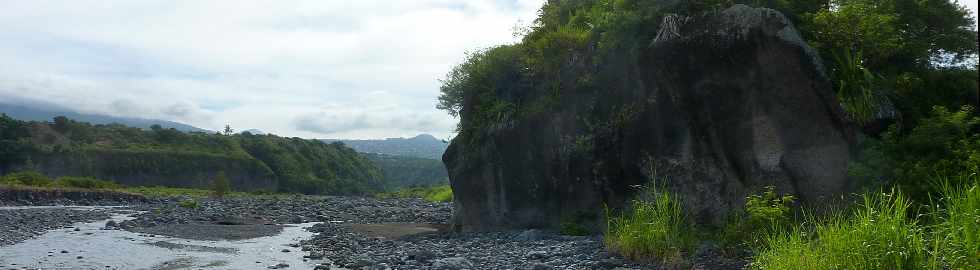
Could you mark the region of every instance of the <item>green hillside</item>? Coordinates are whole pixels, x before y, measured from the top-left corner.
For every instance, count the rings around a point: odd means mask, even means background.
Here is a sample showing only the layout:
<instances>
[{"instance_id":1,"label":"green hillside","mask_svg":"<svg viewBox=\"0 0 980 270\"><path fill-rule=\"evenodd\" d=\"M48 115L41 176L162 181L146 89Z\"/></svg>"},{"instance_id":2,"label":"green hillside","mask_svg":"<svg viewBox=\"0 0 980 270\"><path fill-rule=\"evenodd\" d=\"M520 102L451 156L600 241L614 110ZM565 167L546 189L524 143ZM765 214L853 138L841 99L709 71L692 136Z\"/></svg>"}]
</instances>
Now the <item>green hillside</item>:
<instances>
[{"instance_id":1,"label":"green hillside","mask_svg":"<svg viewBox=\"0 0 980 270\"><path fill-rule=\"evenodd\" d=\"M118 183L135 186L154 185L181 187L206 187L217 173L225 172L231 180L233 189L248 191L258 190L318 194L363 194L379 191L383 188L382 173L370 161L341 144L329 144L314 140L280 137L272 135L189 133L153 126L149 131L115 124L105 125L93 125L60 117L55 118L53 122L31 122L21 121L2 115L0 119L0 173L28 170L35 170L51 176L88 176L112 180Z\"/></svg>"}]
</instances>

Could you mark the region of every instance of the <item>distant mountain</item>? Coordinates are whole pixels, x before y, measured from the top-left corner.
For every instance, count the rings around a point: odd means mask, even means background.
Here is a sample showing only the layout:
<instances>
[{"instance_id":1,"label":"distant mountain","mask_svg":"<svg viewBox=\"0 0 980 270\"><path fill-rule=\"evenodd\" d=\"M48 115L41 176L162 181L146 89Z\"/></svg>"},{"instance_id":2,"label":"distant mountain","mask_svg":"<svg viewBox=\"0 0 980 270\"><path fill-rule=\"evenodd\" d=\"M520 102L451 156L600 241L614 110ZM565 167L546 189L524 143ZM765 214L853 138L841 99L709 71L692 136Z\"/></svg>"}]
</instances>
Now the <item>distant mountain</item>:
<instances>
[{"instance_id":1,"label":"distant mountain","mask_svg":"<svg viewBox=\"0 0 980 270\"><path fill-rule=\"evenodd\" d=\"M335 142L340 141L359 152L366 153L372 153L399 156L415 157L441 160L442 156L448 146L448 143L433 136L428 134L422 134L412 138L390 138L382 140L348 140L322 139L326 142Z\"/></svg>"},{"instance_id":2,"label":"distant mountain","mask_svg":"<svg viewBox=\"0 0 980 270\"><path fill-rule=\"evenodd\" d=\"M55 116L64 116L71 119L82 122L87 122L93 124L110 124L115 123L143 129L148 129L153 125L159 125L164 128L172 128L186 132L213 132L208 130L185 124L176 122L161 120L124 117L119 117L104 115L79 113L71 110L54 106L34 105L30 106L0 103L0 112L7 115L12 118L24 121L46 121L50 122Z\"/></svg>"}]
</instances>

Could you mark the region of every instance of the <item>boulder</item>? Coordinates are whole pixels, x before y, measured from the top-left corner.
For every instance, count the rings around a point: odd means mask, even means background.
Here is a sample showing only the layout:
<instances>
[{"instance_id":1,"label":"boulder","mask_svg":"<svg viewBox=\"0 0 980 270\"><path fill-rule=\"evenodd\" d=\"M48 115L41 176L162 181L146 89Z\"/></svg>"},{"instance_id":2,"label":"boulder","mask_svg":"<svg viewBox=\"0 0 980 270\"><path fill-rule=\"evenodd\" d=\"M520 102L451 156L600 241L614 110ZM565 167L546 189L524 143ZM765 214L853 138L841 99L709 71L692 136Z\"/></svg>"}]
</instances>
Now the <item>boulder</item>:
<instances>
[{"instance_id":1,"label":"boulder","mask_svg":"<svg viewBox=\"0 0 980 270\"><path fill-rule=\"evenodd\" d=\"M720 225L733 210L742 208L746 196L773 185L777 191L796 195L802 203L822 202L846 192L850 186L846 172L853 135L816 52L805 43L788 19L775 10L737 5L723 11L696 17L667 16L657 37L637 52L620 53L621 59L601 66L580 65L572 68L617 72L619 80L600 90L562 89L561 106L553 110L500 123L474 134L461 134L453 140L443 157L455 196L454 229L468 231L538 228L554 229L571 218L600 221L605 206L616 209L637 196L643 187L658 186L679 195L687 211L698 223ZM503 92L501 98L516 94Z\"/></svg>"}]
</instances>

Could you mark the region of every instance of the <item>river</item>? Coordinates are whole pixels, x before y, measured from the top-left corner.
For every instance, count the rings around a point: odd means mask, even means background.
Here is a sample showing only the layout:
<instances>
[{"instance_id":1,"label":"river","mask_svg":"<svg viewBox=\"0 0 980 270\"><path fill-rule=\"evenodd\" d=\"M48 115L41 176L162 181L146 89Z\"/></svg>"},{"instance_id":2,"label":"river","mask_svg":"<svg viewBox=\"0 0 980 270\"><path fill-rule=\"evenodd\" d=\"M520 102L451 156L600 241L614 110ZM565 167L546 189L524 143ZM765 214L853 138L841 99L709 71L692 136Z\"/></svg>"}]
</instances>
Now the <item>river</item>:
<instances>
[{"instance_id":1,"label":"river","mask_svg":"<svg viewBox=\"0 0 980 270\"><path fill-rule=\"evenodd\" d=\"M318 223L288 224L281 233L273 236L233 241L202 241L136 233L123 230L105 230L105 223L111 220L117 222L131 219L136 212L117 209L111 219L86 223L75 223L73 227L49 231L35 238L13 245L0 247L0 269L147 269L156 270L201 269L309 269L326 262L303 259L304 252L298 248L299 241L312 238L315 234L305 229ZM7 207L0 210L29 209L33 207ZM70 207L81 211L92 207Z\"/></svg>"}]
</instances>

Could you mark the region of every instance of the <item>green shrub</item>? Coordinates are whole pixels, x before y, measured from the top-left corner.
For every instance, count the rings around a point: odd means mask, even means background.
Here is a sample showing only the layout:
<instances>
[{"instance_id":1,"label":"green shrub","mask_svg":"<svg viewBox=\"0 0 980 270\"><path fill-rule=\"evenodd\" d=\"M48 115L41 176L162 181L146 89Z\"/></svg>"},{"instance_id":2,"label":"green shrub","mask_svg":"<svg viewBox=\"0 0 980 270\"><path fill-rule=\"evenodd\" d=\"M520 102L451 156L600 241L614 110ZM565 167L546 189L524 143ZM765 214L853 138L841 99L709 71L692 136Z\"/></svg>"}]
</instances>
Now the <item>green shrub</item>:
<instances>
[{"instance_id":1,"label":"green shrub","mask_svg":"<svg viewBox=\"0 0 980 270\"><path fill-rule=\"evenodd\" d=\"M654 190L650 193L653 199L645 200L634 200L627 212L615 217L609 217L607 212L607 230L604 240L606 247L628 258L641 261L648 261L654 258L666 263L677 262L681 261L683 253L691 247L694 240L694 231L684 213L679 199L668 192L658 192Z\"/></svg>"},{"instance_id":2,"label":"green shrub","mask_svg":"<svg viewBox=\"0 0 980 270\"><path fill-rule=\"evenodd\" d=\"M191 199L187 199L179 202L178 205L183 208L194 209L198 208L199 206L198 202L195 200Z\"/></svg>"},{"instance_id":3,"label":"green shrub","mask_svg":"<svg viewBox=\"0 0 980 270\"><path fill-rule=\"evenodd\" d=\"M449 202L453 200L453 192L451 188L447 185L442 185L444 186L439 186L428 192L428 194L423 198L427 201L432 202Z\"/></svg>"},{"instance_id":4,"label":"green shrub","mask_svg":"<svg viewBox=\"0 0 980 270\"><path fill-rule=\"evenodd\" d=\"M832 215L824 222L811 217L806 223L815 224L813 228L797 226L788 233L776 232L768 234L751 265L755 269L918 269L925 266L926 250L923 230L912 217L908 216L910 204L909 200L900 193L894 191L890 193L865 195L861 204L849 216L842 213Z\"/></svg>"},{"instance_id":5,"label":"green shrub","mask_svg":"<svg viewBox=\"0 0 980 270\"><path fill-rule=\"evenodd\" d=\"M787 225L789 220L790 206L795 200L795 197L791 195L777 195L773 186L769 186L760 194L754 194L747 197L746 201L745 210L748 215L749 224L758 229L778 228Z\"/></svg>"},{"instance_id":6,"label":"green shrub","mask_svg":"<svg viewBox=\"0 0 980 270\"><path fill-rule=\"evenodd\" d=\"M761 241L763 236L769 233L782 232L790 223L790 205L795 201L795 197L791 195L778 195L773 186L768 186L759 194L753 194L746 198L744 213L734 213L723 229L719 238L726 248L733 249L742 248L756 244Z\"/></svg>"},{"instance_id":7,"label":"green shrub","mask_svg":"<svg viewBox=\"0 0 980 270\"><path fill-rule=\"evenodd\" d=\"M23 172L18 172L9 174L0 178L0 183L11 185L20 185L36 187L42 187L51 186L53 182L50 178L38 172L32 171L27 171Z\"/></svg>"},{"instance_id":8,"label":"green shrub","mask_svg":"<svg viewBox=\"0 0 980 270\"><path fill-rule=\"evenodd\" d=\"M81 188L88 189L110 189L122 187L120 185L114 182L105 180L101 180L90 177L60 177L55 181L54 185L61 187Z\"/></svg>"},{"instance_id":9,"label":"green shrub","mask_svg":"<svg viewBox=\"0 0 980 270\"><path fill-rule=\"evenodd\" d=\"M217 198L222 198L231 191L230 183L224 171L218 173L214 180L212 182L210 188L211 196Z\"/></svg>"}]
</instances>

